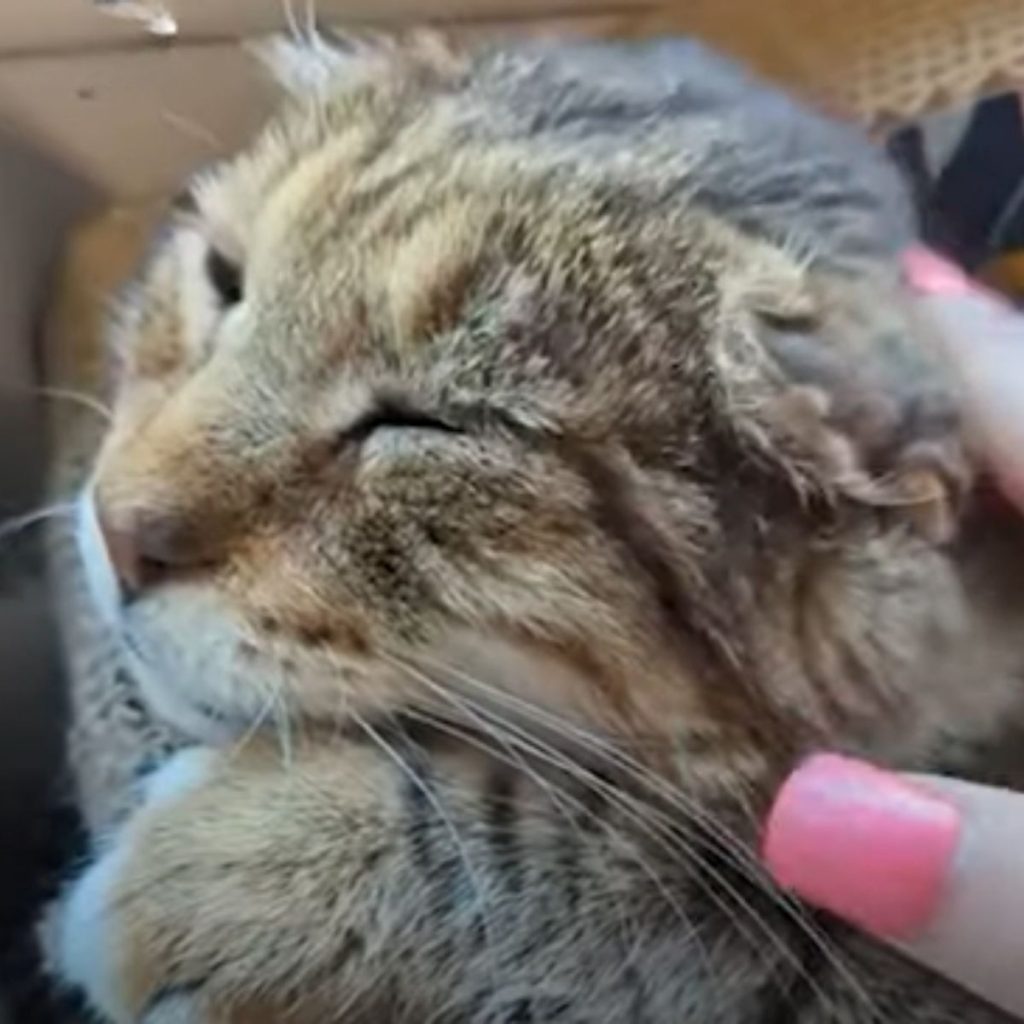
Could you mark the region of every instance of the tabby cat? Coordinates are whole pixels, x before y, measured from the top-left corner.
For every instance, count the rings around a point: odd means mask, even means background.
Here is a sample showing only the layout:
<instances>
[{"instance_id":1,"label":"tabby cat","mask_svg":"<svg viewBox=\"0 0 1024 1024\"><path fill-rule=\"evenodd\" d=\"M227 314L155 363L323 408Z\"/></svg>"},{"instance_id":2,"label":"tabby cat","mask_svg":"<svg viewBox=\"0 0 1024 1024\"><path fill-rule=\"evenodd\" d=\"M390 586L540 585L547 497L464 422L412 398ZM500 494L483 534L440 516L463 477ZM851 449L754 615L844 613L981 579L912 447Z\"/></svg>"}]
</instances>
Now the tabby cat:
<instances>
[{"instance_id":1,"label":"tabby cat","mask_svg":"<svg viewBox=\"0 0 1024 1024\"><path fill-rule=\"evenodd\" d=\"M779 780L805 752L828 746L902 766L984 773L1004 724L1017 714L1024 598L1008 578L1024 549L1017 527L975 499L953 391L899 280L898 258L914 230L898 181L869 145L685 40L630 44L522 43L468 53L418 34L401 42L310 39L275 43L269 55L287 95L280 113L246 151L200 175L170 216L108 330L117 368L112 420L76 507L81 568L122 679L137 684L168 730L154 746L189 744L136 782L139 810L95 832L95 857L54 906L46 935L55 972L111 1022L242 1024L767 1024L771 1022L998 1022L1002 1015L772 888L757 863L758 823Z\"/></svg>"}]
</instances>

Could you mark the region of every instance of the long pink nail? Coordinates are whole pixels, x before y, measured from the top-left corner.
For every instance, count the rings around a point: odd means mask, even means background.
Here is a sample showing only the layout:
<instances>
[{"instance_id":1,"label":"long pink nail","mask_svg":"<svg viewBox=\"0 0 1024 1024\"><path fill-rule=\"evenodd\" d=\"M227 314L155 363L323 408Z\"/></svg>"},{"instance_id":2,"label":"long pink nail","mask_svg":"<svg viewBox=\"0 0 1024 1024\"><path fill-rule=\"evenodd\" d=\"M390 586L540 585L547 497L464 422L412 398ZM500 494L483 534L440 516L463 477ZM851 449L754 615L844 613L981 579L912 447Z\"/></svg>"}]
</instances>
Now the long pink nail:
<instances>
[{"instance_id":1,"label":"long pink nail","mask_svg":"<svg viewBox=\"0 0 1024 1024\"><path fill-rule=\"evenodd\" d=\"M963 295L979 289L959 267L923 246L916 246L904 252L902 260L904 273L908 282L915 291L925 295Z\"/></svg>"},{"instance_id":2,"label":"long pink nail","mask_svg":"<svg viewBox=\"0 0 1024 1024\"><path fill-rule=\"evenodd\" d=\"M763 860L775 880L811 903L828 910L873 933L888 938L908 938L922 931L940 904L961 831L960 814L952 804L899 777L859 761L831 754L810 757L784 782L768 818L763 845Z\"/></svg>"}]
</instances>

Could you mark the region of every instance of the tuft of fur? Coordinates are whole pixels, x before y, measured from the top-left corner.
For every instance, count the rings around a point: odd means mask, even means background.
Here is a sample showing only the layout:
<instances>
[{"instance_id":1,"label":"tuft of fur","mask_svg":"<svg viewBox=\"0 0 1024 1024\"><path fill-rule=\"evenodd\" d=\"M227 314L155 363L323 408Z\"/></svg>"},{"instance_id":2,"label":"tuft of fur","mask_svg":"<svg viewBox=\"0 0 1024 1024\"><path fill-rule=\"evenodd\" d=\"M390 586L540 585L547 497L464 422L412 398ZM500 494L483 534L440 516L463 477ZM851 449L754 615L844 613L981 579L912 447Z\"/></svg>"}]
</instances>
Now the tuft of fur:
<instances>
[{"instance_id":1,"label":"tuft of fur","mask_svg":"<svg viewBox=\"0 0 1024 1024\"><path fill-rule=\"evenodd\" d=\"M611 45L532 43L467 55L422 34L404 42L350 43L318 37L269 49L288 94L281 113L244 153L202 175L153 248L108 335L121 363L110 426L81 502L129 557L132 593L100 595L121 666L180 734L231 750L178 754L137 797L142 809L105 839L100 857L55 909L49 933L56 967L114 1021L498 1022L998 1021L1000 1015L774 891L756 865L757 816L781 775L806 751L825 744L905 767L983 768L1018 695L1021 599L991 583L1022 550L1014 527L976 519L954 395L901 291L896 261L912 230L894 175L865 143L687 41ZM106 561L94 528L82 531L85 561Z\"/></svg>"}]
</instances>

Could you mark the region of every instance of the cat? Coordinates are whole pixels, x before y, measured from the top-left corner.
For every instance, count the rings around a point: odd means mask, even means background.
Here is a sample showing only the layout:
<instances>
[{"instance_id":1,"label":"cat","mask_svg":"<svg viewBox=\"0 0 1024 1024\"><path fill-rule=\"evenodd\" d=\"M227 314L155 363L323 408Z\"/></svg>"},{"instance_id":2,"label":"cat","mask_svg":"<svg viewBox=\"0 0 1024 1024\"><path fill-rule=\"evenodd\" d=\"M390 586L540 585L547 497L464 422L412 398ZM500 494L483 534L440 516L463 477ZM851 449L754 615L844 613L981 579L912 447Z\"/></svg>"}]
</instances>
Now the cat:
<instances>
[{"instance_id":1,"label":"cat","mask_svg":"<svg viewBox=\"0 0 1024 1024\"><path fill-rule=\"evenodd\" d=\"M897 175L855 131L820 117L691 41L512 44L469 52L417 32L401 40L281 39L266 51L285 93L281 110L249 148L198 176L171 212L106 332L117 368L112 420L76 505L76 542L92 608L126 674L175 736L173 755L139 776L130 810L95 828L93 860L62 892L45 927L52 970L109 1022L611 1024L1005 1021L998 1011L774 889L757 862L759 823L778 783L804 753L827 746L896 766L990 774L1001 736L1019 714L1024 606L1009 577L1024 548L1015 519L979 499L952 383L899 277L899 258L915 230Z\"/></svg>"}]
</instances>

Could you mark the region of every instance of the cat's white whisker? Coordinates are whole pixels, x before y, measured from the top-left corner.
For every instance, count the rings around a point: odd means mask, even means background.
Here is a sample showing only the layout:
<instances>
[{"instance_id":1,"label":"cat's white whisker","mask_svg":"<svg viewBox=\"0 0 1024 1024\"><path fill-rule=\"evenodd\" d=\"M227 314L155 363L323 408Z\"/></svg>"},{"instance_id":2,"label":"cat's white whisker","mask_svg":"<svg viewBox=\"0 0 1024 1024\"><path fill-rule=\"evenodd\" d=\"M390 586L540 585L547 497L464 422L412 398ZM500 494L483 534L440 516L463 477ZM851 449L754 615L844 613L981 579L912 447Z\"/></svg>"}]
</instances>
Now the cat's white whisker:
<instances>
[{"instance_id":1,"label":"cat's white whisker","mask_svg":"<svg viewBox=\"0 0 1024 1024\"><path fill-rule=\"evenodd\" d=\"M410 664L398 660L397 667L402 667L463 715L467 715L493 735L501 734L503 738L519 745L521 749L563 771L597 790L597 777L567 756L500 718L494 719L482 708L473 706L450 692ZM612 828L610 833L621 841L627 855L633 858L674 912L707 959L707 953L700 944L697 931L675 896L669 890L654 868L634 849L632 844ZM618 803L621 809L646 831L660 840L663 846L669 834L663 831L660 837L644 818L645 808L629 799L615 788L601 782L601 793ZM672 843L681 844L680 852L687 856L698 858L700 853L696 849L685 844L684 838L677 833L671 835ZM607 828L610 824L601 819L582 803L564 794L581 811ZM728 909L724 905L720 908L728 914ZM717 894L712 893L712 898L717 900Z\"/></svg>"},{"instance_id":2,"label":"cat's white whisker","mask_svg":"<svg viewBox=\"0 0 1024 1024\"><path fill-rule=\"evenodd\" d=\"M637 781L651 789L685 815L692 818L708 830L739 863L744 863L753 870L758 879L764 879L760 867L747 849L737 837L695 800L669 781L629 755L621 746L610 741L606 738L523 698L492 686L452 666L423 655L416 655L420 661L431 662L448 678L453 678L484 693L488 699L511 708L555 733L564 735L570 742L579 743L600 761L609 762L627 772Z\"/></svg>"},{"instance_id":3,"label":"cat's white whisker","mask_svg":"<svg viewBox=\"0 0 1024 1024\"><path fill-rule=\"evenodd\" d=\"M277 734L282 756L282 764L286 770L290 770L294 763L294 751L292 739L292 718L285 698L280 688L276 688L273 695L274 701L274 709L275 733Z\"/></svg>"},{"instance_id":4,"label":"cat's white whisker","mask_svg":"<svg viewBox=\"0 0 1024 1024\"><path fill-rule=\"evenodd\" d=\"M33 526L50 520L73 515L75 511L75 502L60 502L30 511L8 519L0 523L0 542L8 540Z\"/></svg>"},{"instance_id":5,"label":"cat's white whisker","mask_svg":"<svg viewBox=\"0 0 1024 1024\"><path fill-rule=\"evenodd\" d=\"M281 6L287 29L290 38L296 43L301 43L303 39L301 31L294 7L294 0L281 0Z\"/></svg>"},{"instance_id":6,"label":"cat's white whisker","mask_svg":"<svg viewBox=\"0 0 1024 1024\"><path fill-rule=\"evenodd\" d=\"M476 900L486 945L492 956L492 980L496 983L498 978L497 965L493 961L494 944L490 936L488 921L488 906L480 876L469 855L468 849L453 820L437 794L420 774L384 738L353 706L347 710L353 720L395 765L430 805L448 832L454 848L465 869Z\"/></svg>"},{"instance_id":7,"label":"cat's white whisker","mask_svg":"<svg viewBox=\"0 0 1024 1024\"><path fill-rule=\"evenodd\" d=\"M161 118L168 124L188 138L204 144L214 154L225 152L227 147L224 140L206 126L192 118L163 107L160 111Z\"/></svg>"},{"instance_id":8,"label":"cat's white whisker","mask_svg":"<svg viewBox=\"0 0 1024 1024\"><path fill-rule=\"evenodd\" d=\"M228 755L228 760L235 759L242 751L263 728L275 709L277 697L275 692L268 692L259 711L243 734L233 744Z\"/></svg>"},{"instance_id":9,"label":"cat's white whisker","mask_svg":"<svg viewBox=\"0 0 1024 1024\"><path fill-rule=\"evenodd\" d=\"M556 786L534 769L506 738L501 731L475 712L472 707L459 701L457 706L504 751L503 756L491 745L474 738L472 734L447 726L444 720L426 712L410 711L406 712L439 730L457 738L461 736L466 743L515 768L544 792L567 826L573 830L580 839L584 838L577 822L565 807L566 800L576 811L585 813L589 810L583 802L573 797L564 788ZM412 674L451 705L455 698L414 666L403 659L385 654L385 658L401 671ZM690 931L697 946L701 948L698 934L695 927L684 916L682 924ZM621 900L616 900L620 914L623 919L627 916Z\"/></svg>"},{"instance_id":10,"label":"cat's white whisker","mask_svg":"<svg viewBox=\"0 0 1024 1024\"><path fill-rule=\"evenodd\" d=\"M44 398L70 402L93 412L106 423L110 423L113 418L113 411L96 397L88 393L64 387L42 386L34 389L35 393Z\"/></svg>"},{"instance_id":11,"label":"cat's white whisker","mask_svg":"<svg viewBox=\"0 0 1024 1024\"><path fill-rule=\"evenodd\" d=\"M535 770L528 767L524 758L501 734L499 730L481 721L481 726L501 749L486 742L475 732L460 728L453 723L424 711L406 709L405 714L426 725L523 772L546 793L568 826L582 839L583 834L578 823L568 812L565 806L566 802L578 813L592 820L610 833L625 846L629 846L628 841L617 832L613 824L603 820L582 801L572 795L565 789L546 780ZM635 850L630 848L628 854L657 886L658 881L655 869ZM680 920L706 961L707 955L695 926L685 916ZM629 916L628 909L619 896L615 901L623 928Z\"/></svg>"},{"instance_id":12,"label":"cat's white whisker","mask_svg":"<svg viewBox=\"0 0 1024 1024\"><path fill-rule=\"evenodd\" d=\"M719 849L749 880L762 887L775 905L784 911L814 944L869 1008L873 1008L873 1000L822 932L813 925L799 906L769 885L760 868L735 837L731 835L702 808L692 806L688 799L682 808L685 816L681 821L672 820L646 803L641 811L636 810L636 801L564 754L506 720L499 719L500 726L513 741L531 743L535 756L553 758L556 765L587 782L603 795L618 804L620 809L669 848L680 840L679 829L685 827L687 819L708 828L712 824L719 843L726 837L730 840L724 849ZM764 920L718 870L691 847L686 847L686 852L700 860L705 873L740 906L795 970L806 975L806 969ZM438 663L439 669L466 682L471 681L453 667ZM473 680L491 697L511 696L495 690L478 680ZM656 781L666 787L667 781L646 770L650 777L643 782ZM477 713L493 716L494 712L477 705ZM738 925L732 912L720 903L720 908ZM707 894L718 902L718 894L708 887ZM441 686L434 691L446 697L448 692ZM540 710L514 697L517 704L522 703L532 710ZM609 752L622 753L601 741ZM707 839L703 832L695 836L691 832L689 837ZM583 729L584 734L595 740L601 739ZM660 820L660 828L656 830L650 822ZM619 766L633 768L628 759ZM747 938L756 949L757 944L748 933ZM817 984L809 976L808 983ZM675 787L668 786L670 794Z\"/></svg>"}]
</instances>

